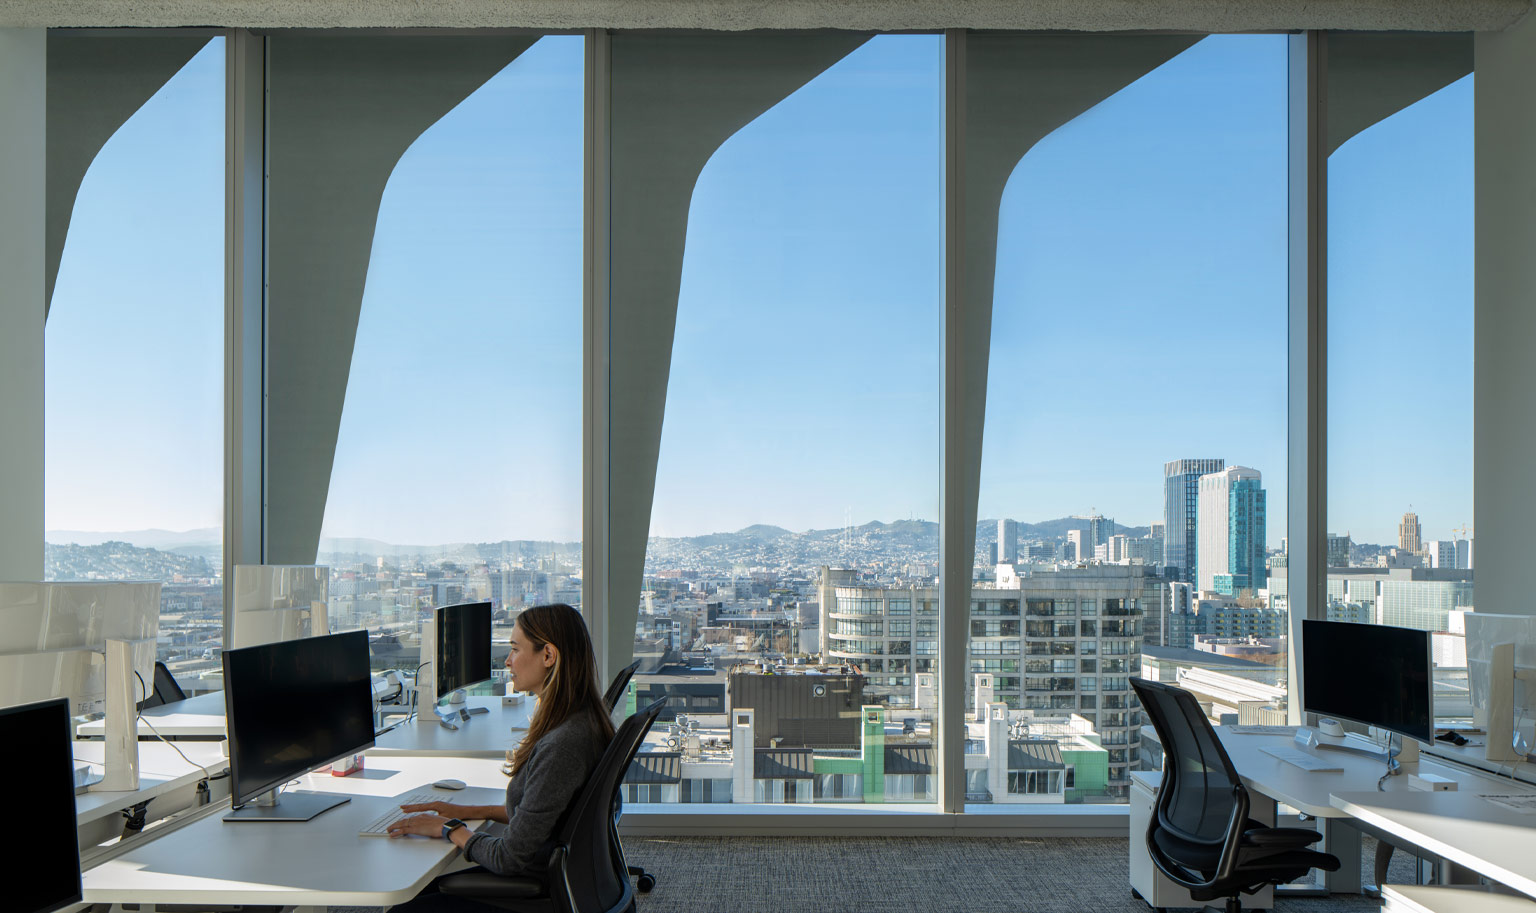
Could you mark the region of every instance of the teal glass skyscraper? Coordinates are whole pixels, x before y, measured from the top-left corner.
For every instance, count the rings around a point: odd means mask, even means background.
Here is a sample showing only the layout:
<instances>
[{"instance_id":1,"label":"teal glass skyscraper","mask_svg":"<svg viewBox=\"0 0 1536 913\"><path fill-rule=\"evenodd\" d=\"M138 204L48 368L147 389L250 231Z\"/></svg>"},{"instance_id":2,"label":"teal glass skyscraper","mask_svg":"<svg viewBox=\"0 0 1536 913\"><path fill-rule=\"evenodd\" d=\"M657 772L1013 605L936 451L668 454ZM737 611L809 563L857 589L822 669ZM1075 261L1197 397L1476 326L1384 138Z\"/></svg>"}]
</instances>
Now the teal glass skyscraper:
<instances>
[{"instance_id":1,"label":"teal glass skyscraper","mask_svg":"<svg viewBox=\"0 0 1536 913\"><path fill-rule=\"evenodd\" d=\"M1198 508L1199 542L1197 586L1199 590L1234 596L1244 591L1254 591L1267 585L1265 554L1267 505L1260 472L1246 467L1234 466L1201 477L1198 482Z\"/></svg>"}]
</instances>

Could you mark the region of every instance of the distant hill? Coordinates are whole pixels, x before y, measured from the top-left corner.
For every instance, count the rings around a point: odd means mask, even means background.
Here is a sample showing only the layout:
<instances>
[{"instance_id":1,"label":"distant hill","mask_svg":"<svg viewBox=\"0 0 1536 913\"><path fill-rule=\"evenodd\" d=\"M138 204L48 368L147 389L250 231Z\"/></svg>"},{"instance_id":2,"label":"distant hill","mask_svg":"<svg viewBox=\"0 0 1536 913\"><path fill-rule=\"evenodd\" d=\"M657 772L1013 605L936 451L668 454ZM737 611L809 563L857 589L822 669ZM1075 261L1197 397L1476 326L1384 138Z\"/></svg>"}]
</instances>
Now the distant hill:
<instances>
[{"instance_id":1,"label":"distant hill","mask_svg":"<svg viewBox=\"0 0 1536 913\"><path fill-rule=\"evenodd\" d=\"M1064 538L1069 530L1078 529L1086 531L1089 527L1088 521L1082 518L1071 517L1043 521L1036 523L1018 522L1019 536L1021 540L1034 538L1049 539L1057 539ZM995 541L998 519L980 520L977 525L978 541L988 542ZM1134 538L1150 535L1150 526L1129 527L1114 522L1111 535L1126 535Z\"/></svg>"},{"instance_id":2,"label":"distant hill","mask_svg":"<svg viewBox=\"0 0 1536 913\"><path fill-rule=\"evenodd\" d=\"M97 544L87 545L44 543L45 580L170 580L177 577L208 578L220 576L221 570L217 557L211 559L149 548L141 548L122 541L108 541Z\"/></svg>"},{"instance_id":3,"label":"distant hill","mask_svg":"<svg viewBox=\"0 0 1536 913\"><path fill-rule=\"evenodd\" d=\"M650 537L646 559L648 569L689 568L724 571L744 567L804 568L808 573L818 566L935 565L938 560L938 524L930 520L908 519L889 522L873 521L849 528L810 529L798 532L768 524L757 524L733 531L688 537ZM47 532L47 552L51 576L102 579L117 576L200 576L216 573L222 554L221 530L215 528L185 531L145 530L126 532L91 532L59 530ZM513 559L553 558L565 565L579 564L582 543L539 540L505 540L484 543L400 544L369 538L322 538L316 563L335 566L369 563L381 557L393 562L497 564ZM1087 529L1088 521L1080 518L1060 518L1033 523L1019 522L1019 539L1062 539L1070 529ZM988 519L977 521L974 543L980 555L995 540L997 520ZM1149 528L1114 524L1113 533L1137 537L1148 535Z\"/></svg>"}]
</instances>

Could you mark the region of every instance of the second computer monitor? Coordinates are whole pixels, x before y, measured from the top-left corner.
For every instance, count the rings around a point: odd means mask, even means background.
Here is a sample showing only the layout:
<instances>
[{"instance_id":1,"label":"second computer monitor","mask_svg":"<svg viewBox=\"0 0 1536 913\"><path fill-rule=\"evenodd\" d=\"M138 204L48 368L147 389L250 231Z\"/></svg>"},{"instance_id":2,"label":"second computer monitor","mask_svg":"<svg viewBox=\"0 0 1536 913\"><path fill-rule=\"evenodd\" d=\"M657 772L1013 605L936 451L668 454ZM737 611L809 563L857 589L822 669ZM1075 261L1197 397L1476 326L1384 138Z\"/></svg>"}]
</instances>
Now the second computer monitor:
<instances>
[{"instance_id":1,"label":"second computer monitor","mask_svg":"<svg viewBox=\"0 0 1536 913\"><path fill-rule=\"evenodd\" d=\"M69 702L57 699L0 710L0 781L11 784L14 800L25 808L25 835L17 834L17 842L7 854L7 867L16 877L6 879L4 909L29 913L50 913L81 901L81 879L77 834Z\"/></svg>"},{"instance_id":2,"label":"second computer monitor","mask_svg":"<svg viewBox=\"0 0 1536 913\"><path fill-rule=\"evenodd\" d=\"M436 693L440 699L454 692L491 679L491 633L492 605L488 602L445 606L434 610L435 630L435 656L429 658L434 662Z\"/></svg>"},{"instance_id":3,"label":"second computer monitor","mask_svg":"<svg viewBox=\"0 0 1536 913\"><path fill-rule=\"evenodd\" d=\"M277 811L250 801L320 766L362 751L374 745L372 692L366 631L355 631L224 651L223 661L233 805L248 805L226 816L226 820L305 820L315 814L310 797L288 794L279 799Z\"/></svg>"},{"instance_id":4,"label":"second computer monitor","mask_svg":"<svg viewBox=\"0 0 1536 913\"><path fill-rule=\"evenodd\" d=\"M1302 670L1305 711L1373 726L1426 742L1433 740L1433 696L1431 634L1426 631L1383 625L1303 619Z\"/></svg>"}]
</instances>

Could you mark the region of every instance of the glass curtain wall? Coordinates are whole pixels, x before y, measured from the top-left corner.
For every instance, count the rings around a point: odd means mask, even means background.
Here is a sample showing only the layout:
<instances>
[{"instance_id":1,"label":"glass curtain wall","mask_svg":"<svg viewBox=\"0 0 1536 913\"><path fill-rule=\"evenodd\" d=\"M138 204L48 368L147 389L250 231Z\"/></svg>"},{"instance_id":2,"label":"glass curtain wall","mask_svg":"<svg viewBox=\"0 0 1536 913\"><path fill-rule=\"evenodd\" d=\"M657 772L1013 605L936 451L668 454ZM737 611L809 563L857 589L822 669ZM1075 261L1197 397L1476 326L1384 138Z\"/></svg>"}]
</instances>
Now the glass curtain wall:
<instances>
[{"instance_id":1,"label":"glass curtain wall","mask_svg":"<svg viewBox=\"0 0 1536 913\"><path fill-rule=\"evenodd\" d=\"M967 801L974 803L1113 803L1126 801L1130 770L1141 769L1141 712L1128 683L1133 676L1183 682L1218 714L1281 707L1286 691L1286 614L1274 598L1271 566L1283 575L1286 486L1286 42L1282 36L1094 36L972 35L968 40L967 285L992 314L967 681Z\"/></svg>"},{"instance_id":2,"label":"glass curtain wall","mask_svg":"<svg viewBox=\"0 0 1536 913\"><path fill-rule=\"evenodd\" d=\"M635 622L636 705L664 696L668 705L639 759L648 788L631 790L632 802L931 804L937 793L939 339L942 319L942 40L938 35L618 35L613 38L613 328L616 364L638 342L623 327L648 314L644 351L666 400L649 404L655 472L647 535ZM616 374L614 392L616 473L635 413Z\"/></svg>"},{"instance_id":3,"label":"glass curtain wall","mask_svg":"<svg viewBox=\"0 0 1536 913\"><path fill-rule=\"evenodd\" d=\"M1449 723L1469 721L1464 616L1474 604L1473 455L1473 40L1471 35L1330 34L1325 38L1328 65L1327 254L1328 283L1327 488L1328 571L1326 617L1331 620L1408 627L1435 632L1436 714Z\"/></svg>"},{"instance_id":4,"label":"glass curtain wall","mask_svg":"<svg viewBox=\"0 0 1536 913\"><path fill-rule=\"evenodd\" d=\"M45 578L51 580L153 580L162 583L158 656L189 694L218 687L223 629L223 498L225 62L223 38L102 36L53 31L48 35L47 252L49 297L45 335Z\"/></svg>"},{"instance_id":5,"label":"glass curtain wall","mask_svg":"<svg viewBox=\"0 0 1536 913\"><path fill-rule=\"evenodd\" d=\"M524 607L553 601L581 605L582 228L583 40L580 36L408 37L279 35L271 38L273 279L273 398L290 408L270 459L278 493L273 509L284 552L330 568L329 627L369 630L375 669L415 670L420 662L419 624L433 606L486 600L493 604L493 668L504 661L512 620ZM330 457L327 473L315 470L316 453Z\"/></svg>"}]
</instances>

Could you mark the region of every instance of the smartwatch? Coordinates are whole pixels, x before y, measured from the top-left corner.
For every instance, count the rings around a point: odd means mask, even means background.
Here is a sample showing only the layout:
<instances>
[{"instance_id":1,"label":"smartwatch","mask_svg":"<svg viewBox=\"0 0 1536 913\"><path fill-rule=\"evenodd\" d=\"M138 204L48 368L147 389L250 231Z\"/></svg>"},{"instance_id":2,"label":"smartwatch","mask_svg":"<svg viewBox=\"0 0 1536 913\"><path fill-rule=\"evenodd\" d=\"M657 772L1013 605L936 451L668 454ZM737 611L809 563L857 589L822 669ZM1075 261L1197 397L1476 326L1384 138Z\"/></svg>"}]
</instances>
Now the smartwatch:
<instances>
[{"instance_id":1,"label":"smartwatch","mask_svg":"<svg viewBox=\"0 0 1536 913\"><path fill-rule=\"evenodd\" d=\"M448 840L451 832L457 828L466 826L465 822L456 818L447 820L443 826L442 833L443 839Z\"/></svg>"}]
</instances>

